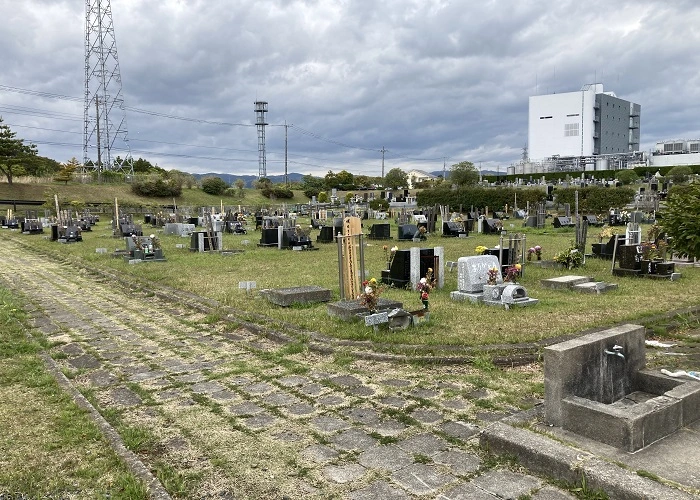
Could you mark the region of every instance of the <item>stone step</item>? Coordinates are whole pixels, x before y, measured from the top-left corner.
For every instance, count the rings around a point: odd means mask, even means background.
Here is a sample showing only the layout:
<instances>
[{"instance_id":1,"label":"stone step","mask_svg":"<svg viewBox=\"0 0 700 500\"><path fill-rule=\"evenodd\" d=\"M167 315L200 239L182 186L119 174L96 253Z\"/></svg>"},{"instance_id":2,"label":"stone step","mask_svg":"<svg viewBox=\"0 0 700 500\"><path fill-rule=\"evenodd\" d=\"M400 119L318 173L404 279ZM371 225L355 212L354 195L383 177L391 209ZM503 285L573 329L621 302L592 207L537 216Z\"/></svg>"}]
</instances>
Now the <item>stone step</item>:
<instances>
[{"instance_id":1,"label":"stone step","mask_svg":"<svg viewBox=\"0 0 700 500\"><path fill-rule=\"evenodd\" d=\"M541 280L541 283L544 288L555 289L560 289L571 288L576 285L593 281L593 278L584 276L570 275L560 276L560 277L545 279Z\"/></svg>"}]
</instances>

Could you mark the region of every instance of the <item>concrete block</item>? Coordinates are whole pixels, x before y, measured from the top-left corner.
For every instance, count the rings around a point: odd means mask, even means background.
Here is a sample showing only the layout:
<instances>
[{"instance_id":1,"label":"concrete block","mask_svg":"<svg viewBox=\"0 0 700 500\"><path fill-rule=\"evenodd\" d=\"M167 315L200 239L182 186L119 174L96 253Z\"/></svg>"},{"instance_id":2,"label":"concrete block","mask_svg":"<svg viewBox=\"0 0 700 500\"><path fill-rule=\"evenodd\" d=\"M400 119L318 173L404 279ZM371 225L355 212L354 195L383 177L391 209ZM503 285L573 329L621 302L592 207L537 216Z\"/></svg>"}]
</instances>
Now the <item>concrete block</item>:
<instances>
[{"instance_id":1,"label":"concrete block","mask_svg":"<svg viewBox=\"0 0 700 500\"><path fill-rule=\"evenodd\" d=\"M305 286L303 287L295 287L276 289L271 289L265 290L260 293L268 299L271 303L285 307L295 304L303 304L321 302L327 302L331 300L331 290L316 286Z\"/></svg>"}]
</instances>

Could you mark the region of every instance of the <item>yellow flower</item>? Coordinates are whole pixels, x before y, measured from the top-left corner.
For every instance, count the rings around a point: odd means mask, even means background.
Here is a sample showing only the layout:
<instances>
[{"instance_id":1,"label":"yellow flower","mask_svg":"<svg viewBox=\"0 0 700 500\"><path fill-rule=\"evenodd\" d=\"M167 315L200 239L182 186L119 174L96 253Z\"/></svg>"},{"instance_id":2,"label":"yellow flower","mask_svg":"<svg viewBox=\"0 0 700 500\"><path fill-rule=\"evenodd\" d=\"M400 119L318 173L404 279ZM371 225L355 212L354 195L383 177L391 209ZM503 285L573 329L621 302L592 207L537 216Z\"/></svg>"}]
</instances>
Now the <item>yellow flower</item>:
<instances>
[{"instance_id":1,"label":"yellow flower","mask_svg":"<svg viewBox=\"0 0 700 500\"><path fill-rule=\"evenodd\" d=\"M514 267L519 271L520 271L522 266L520 266L522 265L518 263L517 265L516 263Z\"/></svg>"}]
</instances>

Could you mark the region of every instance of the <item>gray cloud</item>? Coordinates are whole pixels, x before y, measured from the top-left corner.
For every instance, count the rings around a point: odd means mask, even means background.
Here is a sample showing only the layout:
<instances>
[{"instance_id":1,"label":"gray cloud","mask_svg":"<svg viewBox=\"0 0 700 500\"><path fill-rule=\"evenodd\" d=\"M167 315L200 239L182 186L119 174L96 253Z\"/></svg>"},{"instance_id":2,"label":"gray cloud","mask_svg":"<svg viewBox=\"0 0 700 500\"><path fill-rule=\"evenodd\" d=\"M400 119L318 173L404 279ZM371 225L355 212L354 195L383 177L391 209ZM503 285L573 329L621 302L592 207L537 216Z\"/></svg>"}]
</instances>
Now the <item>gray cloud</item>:
<instances>
[{"instance_id":1,"label":"gray cloud","mask_svg":"<svg viewBox=\"0 0 700 500\"><path fill-rule=\"evenodd\" d=\"M490 168L505 167L518 159L527 140L527 98L536 93L569 92L597 79L620 97L642 104L642 149L651 149L658 140L679 137L700 138L698 63L700 8L694 1L631 0L615 2L536 1L358 0L177 1L113 0L111 4L126 106L164 114L243 125L209 125L127 111L130 142L135 157L141 156L162 166L196 172L257 173L257 140L253 102L258 98L269 102L267 141L269 175L283 172L284 122L288 123L290 170L317 174L344 169L370 175L380 175L382 146L386 148L385 166L434 170L466 159ZM77 2L28 0L18 3L1 0L3 63L2 85L81 98L84 90L84 5ZM82 103L0 90L0 114L22 136L39 142L39 153L61 161L82 156Z\"/></svg>"}]
</instances>

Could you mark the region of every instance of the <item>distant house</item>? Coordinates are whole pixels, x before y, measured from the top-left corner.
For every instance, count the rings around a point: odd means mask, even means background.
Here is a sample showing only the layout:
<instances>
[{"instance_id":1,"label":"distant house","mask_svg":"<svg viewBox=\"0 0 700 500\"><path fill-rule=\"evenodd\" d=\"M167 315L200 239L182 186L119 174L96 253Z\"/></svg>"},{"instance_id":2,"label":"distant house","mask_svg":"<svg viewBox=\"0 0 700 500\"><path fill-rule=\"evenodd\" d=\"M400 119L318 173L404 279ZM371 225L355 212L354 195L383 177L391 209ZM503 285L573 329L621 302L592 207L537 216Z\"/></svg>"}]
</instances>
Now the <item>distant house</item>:
<instances>
[{"instance_id":1,"label":"distant house","mask_svg":"<svg viewBox=\"0 0 700 500\"><path fill-rule=\"evenodd\" d=\"M420 183L424 181L431 181L437 179L437 177L431 174L421 170L414 169L407 172L408 184L408 189L414 189L415 185Z\"/></svg>"}]
</instances>

